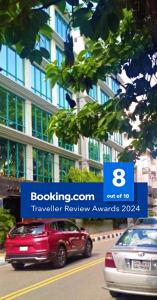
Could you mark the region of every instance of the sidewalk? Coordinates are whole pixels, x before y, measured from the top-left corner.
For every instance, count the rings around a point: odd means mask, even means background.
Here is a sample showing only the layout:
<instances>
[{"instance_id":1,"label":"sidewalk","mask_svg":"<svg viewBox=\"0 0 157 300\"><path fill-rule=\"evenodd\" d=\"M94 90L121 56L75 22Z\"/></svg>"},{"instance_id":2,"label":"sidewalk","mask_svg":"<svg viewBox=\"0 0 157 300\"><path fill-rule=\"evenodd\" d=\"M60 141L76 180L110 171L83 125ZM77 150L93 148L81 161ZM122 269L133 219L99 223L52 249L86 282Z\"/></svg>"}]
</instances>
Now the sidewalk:
<instances>
[{"instance_id":1,"label":"sidewalk","mask_svg":"<svg viewBox=\"0 0 157 300\"><path fill-rule=\"evenodd\" d=\"M92 234L91 237L93 242L99 241L102 240L106 240L112 238L119 237L122 233L124 230L124 229L122 230L117 230L104 232ZM5 263L5 252L2 250L0 250L0 265L6 264Z\"/></svg>"}]
</instances>

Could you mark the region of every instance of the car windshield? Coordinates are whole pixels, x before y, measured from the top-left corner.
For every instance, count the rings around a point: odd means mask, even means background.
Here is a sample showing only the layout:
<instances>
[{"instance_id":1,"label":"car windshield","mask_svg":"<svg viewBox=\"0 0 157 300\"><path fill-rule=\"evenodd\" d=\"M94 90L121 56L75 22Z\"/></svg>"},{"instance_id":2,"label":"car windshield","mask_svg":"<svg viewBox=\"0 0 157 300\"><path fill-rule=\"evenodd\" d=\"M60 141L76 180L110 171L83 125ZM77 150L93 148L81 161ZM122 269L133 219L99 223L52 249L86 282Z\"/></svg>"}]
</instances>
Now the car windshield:
<instances>
[{"instance_id":1,"label":"car windshield","mask_svg":"<svg viewBox=\"0 0 157 300\"><path fill-rule=\"evenodd\" d=\"M44 232L44 224L42 223L32 223L30 224L19 224L10 231L10 235L14 235L31 234L39 234L43 232Z\"/></svg>"},{"instance_id":2,"label":"car windshield","mask_svg":"<svg viewBox=\"0 0 157 300\"><path fill-rule=\"evenodd\" d=\"M157 247L157 229L144 229L139 228L141 229L128 229L121 237L116 244L116 245L123 246L133 246L152 247Z\"/></svg>"}]
</instances>

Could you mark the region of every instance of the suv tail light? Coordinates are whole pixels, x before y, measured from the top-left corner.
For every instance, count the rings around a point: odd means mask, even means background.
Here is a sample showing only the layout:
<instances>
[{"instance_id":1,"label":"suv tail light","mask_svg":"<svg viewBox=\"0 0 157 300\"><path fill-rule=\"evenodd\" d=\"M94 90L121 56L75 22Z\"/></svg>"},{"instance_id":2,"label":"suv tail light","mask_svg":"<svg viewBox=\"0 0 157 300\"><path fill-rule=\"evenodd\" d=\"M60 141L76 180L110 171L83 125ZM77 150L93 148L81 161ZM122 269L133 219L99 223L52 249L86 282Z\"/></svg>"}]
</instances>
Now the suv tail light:
<instances>
[{"instance_id":1,"label":"suv tail light","mask_svg":"<svg viewBox=\"0 0 157 300\"><path fill-rule=\"evenodd\" d=\"M111 252L107 252L106 254L105 261L105 267L114 268L116 268L115 262L114 261L113 256Z\"/></svg>"}]
</instances>

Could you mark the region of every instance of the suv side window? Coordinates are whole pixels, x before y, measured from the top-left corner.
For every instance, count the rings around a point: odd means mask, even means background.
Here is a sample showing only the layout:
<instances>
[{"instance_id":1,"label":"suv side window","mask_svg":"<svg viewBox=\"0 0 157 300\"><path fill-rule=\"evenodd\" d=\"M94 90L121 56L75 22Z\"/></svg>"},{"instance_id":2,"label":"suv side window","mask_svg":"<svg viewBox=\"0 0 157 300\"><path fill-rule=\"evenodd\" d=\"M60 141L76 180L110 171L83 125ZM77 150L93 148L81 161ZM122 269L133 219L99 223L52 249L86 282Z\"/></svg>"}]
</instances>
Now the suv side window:
<instances>
[{"instance_id":1,"label":"suv side window","mask_svg":"<svg viewBox=\"0 0 157 300\"><path fill-rule=\"evenodd\" d=\"M69 222L67 222L68 230L68 231L72 231L79 232L80 231L78 227L73 223Z\"/></svg>"},{"instance_id":2,"label":"suv side window","mask_svg":"<svg viewBox=\"0 0 157 300\"><path fill-rule=\"evenodd\" d=\"M58 230L58 223L57 222L53 222L50 224L50 228L54 230Z\"/></svg>"},{"instance_id":3,"label":"suv side window","mask_svg":"<svg viewBox=\"0 0 157 300\"><path fill-rule=\"evenodd\" d=\"M58 230L61 231L68 231L68 228L65 221L59 221L57 222L58 224Z\"/></svg>"}]
</instances>

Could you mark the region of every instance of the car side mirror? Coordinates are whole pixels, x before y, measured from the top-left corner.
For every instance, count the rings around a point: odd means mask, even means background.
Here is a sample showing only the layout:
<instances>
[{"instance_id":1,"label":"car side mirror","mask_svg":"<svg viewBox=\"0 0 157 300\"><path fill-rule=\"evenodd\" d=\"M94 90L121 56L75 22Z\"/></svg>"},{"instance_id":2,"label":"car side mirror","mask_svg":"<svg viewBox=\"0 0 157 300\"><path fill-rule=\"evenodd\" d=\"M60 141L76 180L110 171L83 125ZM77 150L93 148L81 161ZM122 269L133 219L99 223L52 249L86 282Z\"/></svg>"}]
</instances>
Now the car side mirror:
<instances>
[{"instance_id":1,"label":"car side mirror","mask_svg":"<svg viewBox=\"0 0 157 300\"><path fill-rule=\"evenodd\" d=\"M86 231L85 228L81 227L80 230L81 231Z\"/></svg>"}]
</instances>

